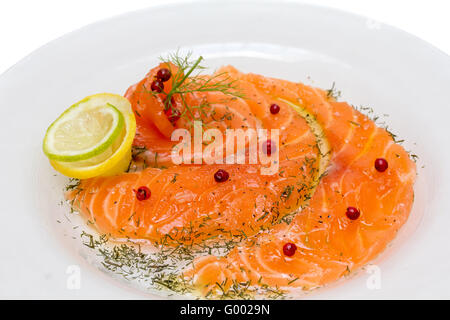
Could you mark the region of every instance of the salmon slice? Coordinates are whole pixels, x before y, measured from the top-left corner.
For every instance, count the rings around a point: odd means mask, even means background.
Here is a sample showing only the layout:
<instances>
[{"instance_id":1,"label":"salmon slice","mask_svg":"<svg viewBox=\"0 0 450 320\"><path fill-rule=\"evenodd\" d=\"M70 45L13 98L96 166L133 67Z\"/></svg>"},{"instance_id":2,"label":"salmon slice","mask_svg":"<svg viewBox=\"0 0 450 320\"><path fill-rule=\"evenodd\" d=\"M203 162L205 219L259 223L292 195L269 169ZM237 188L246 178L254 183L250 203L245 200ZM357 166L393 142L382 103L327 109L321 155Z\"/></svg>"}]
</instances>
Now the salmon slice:
<instances>
[{"instance_id":1,"label":"salmon slice","mask_svg":"<svg viewBox=\"0 0 450 320\"><path fill-rule=\"evenodd\" d=\"M273 165L276 161L279 168L274 174L262 175L260 170L270 164L222 164L200 165L182 164L165 168L149 167L139 172L110 177L82 180L77 190L68 193L67 198L73 202L75 208L91 220L101 232L119 238L146 239L165 242L169 239L180 243L196 243L219 236L228 239L237 237L246 238L272 226L288 214L294 213L311 198L325 168L323 150L319 145L319 138L305 118L285 102L277 100L249 81L240 80L241 74L236 70L230 70L230 76L236 80L245 98L230 98L222 93L214 92L193 95L189 98L194 107L200 100L208 103L201 118L206 127L215 128L223 132L230 128L247 129L280 129L277 158L269 159ZM153 110L158 114L162 109L157 98L143 90L143 83L148 81L148 77L128 90L127 94L137 112L138 132L135 141L136 145L144 144L150 155L147 164L158 154L169 158L173 144L153 121L158 117L142 106L158 105ZM135 191L143 185L152 190L150 199L143 201L136 200ZM214 181L214 174L220 169L226 170L231 177L224 184ZM278 115L269 115L269 105L276 101L282 108ZM248 143L240 148L233 149L235 157L240 150L248 153ZM233 114L229 119L224 114ZM150 71L150 79L155 72Z\"/></svg>"},{"instance_id":2,"label":"salmon slice","mask_svg":"<svg viewBox=\"0 0 450 320\"><path fill-rule=\"evenodd\" d=\"M300 287L307 289L318 287L336 280L351 271L357 269L376 257L390 242L407 219L413 203L413 186L416 174L415 164L404 149L394 142L390 134L385 130L376 126L374 122L347 104L335 101L322 90L282 80L270 79L257 75L250 74L242 76L267 94L302 106L315 116L323 128L331 147L331 165L308 206L295 216L290 224L280 224L271 229L270 233L261 234L255 239L237 247L224 257L205 256L195 260L192 268L184 273L185 277L192 280L203 294L212 290L220 291L216 283L222 284L220 290L230 287L232 283L241 282L258 286L263 283L274 287ZM388 171L381 173L375 170L374 161L378 158L385 158L389 164ZM290 242L296 244L298 249L291 258L283 254L283 245ZM359 219L351 220L345 215L348 206L359 208L361 215Z\"/></svg>"},{"instance_id":3,"label":"salmon slice","mask_svg":"<svg viewBox=\"0 0 450 320\"><path fill-rule=\"evenodd\" d=\"M193 124L184 118L171 123L165 115L165 94L151 94L148 89L158 68L175 66L163 64L149 72L143 80L129 88L125 95L131 102L137 118L137 133L134 143L135 148L134 171L112 177L83 180L78 187L67 194L67 199L101 232L117 238L148 239L159 243L191 245L226 239L238 240L238 245L222 256L207 255L195 258L190 269L182 271L181 277L192 282L203 295L231 289L237 285L262 287L266 286L310 289L330 283L369 262L384 250L407 219L413 203L413 191L416 169L407 152L395 142L386 130L378 127L372 120L344 102L338 102L325 91L302 84L251 74L245 74L230 66L219 69L216 74L223 74L232 79L243 95L231 97L219 92L187 93L185 100L205 126L226 133L228 129L279 129L278 159L271 159L270 164L278 163L279 169L275 174L262 175L260 170L268 164L226 164L226 158L219 155L224 163L194 164L195 153L186 164L174 165L170 155L177 142L169 139L175 129L184 128L194 134ZM151 197L143 202L136 199L135 192L141 185L151 189ZM376 158L385 158L390 166L386 172L379 172L373 167ZM249 156L250 141L234 148L231 154ZM229 181L219 183L214 180L214 173L221 168L230 174ZM348 207L357 207L361 214L357 220L351 220L345 215ZM297 250L293 256L285 256L283 246L287 243L295 243ZM269 106L273 103L280 105L280 113L271 114ZM174 97L173 105L185 112L178 97ZM201 146L201 152L208 148L206 144ZM170 81L164 85L170 89Z\"/></svg>"},{"instance_id":4,"label":"salmon slice","mask_svg":"<svg viewBox=\"0 0 450 320\"><path fill-rule=\"evenodd\" d=\"M166 167L174 165L170 156L173 149L179 142L170 140L172 134L176 128L187 128L193 137L193 124L181 118L175 123L170 123L164 111L166 97L164 93L156 95L148 90L158 69L167 65L161 64L149 72L144 79L129 88L125 95L130 101L136 114L137 128L136 137L133 144L136 148L138 159L145 162L146 166L162 166ZM259 118L254 116L248 105L248 100L228 96L220 92L195 92L186 94L185 101L191 108L189 116L194 116L202 121L205 129L217 129L222 133L231 128L238 128L244 130L251 128L255 129L263 127ZM187 111L183 108L180 98L172 95L173 106L182 114ZM171 87L171 81L165 83L166 93ZM216 82L222 73L213 75ZM174 72L175 67L171 64L170 69Z\"/></svg>"}]
</instances>

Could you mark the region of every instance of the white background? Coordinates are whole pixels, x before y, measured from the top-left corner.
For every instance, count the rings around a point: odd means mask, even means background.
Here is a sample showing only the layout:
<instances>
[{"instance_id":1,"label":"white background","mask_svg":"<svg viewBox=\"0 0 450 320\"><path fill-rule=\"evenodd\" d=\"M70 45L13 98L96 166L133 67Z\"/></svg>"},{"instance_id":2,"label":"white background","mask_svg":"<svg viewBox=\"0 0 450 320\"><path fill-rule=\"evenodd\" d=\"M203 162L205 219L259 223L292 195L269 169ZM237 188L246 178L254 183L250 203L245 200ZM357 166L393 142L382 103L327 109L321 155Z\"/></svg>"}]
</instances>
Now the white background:
<instances>
[{"instance_id":1,"label":"white background","mask_svg":"<svg viewBox=\"0 0 450 320\"><path fill-rule=\"evenodd\" d=\"M31 158L27 156L31 150L40 150L40 141L43 130L56 113L52 107L63 108L62 100L75 101L76 92L81 92L95 83L95 77L83 83L76 82L68 92L55 90L52 100L52 104L48 104L48 94L42 93L39 86L32 86L36 79L28 77L37 70L41 73L38 78L43 83L57 83L50 81L52 74L61 75L60 71L51 70L50 55L44 60L35 60L17 73L11 86L12 93L7 95L0 89L0 97L10 97L0 104L4 123L0 128L0 137L15 131L16 140L6 141L5 148L16 157L3 157L3 167L13 168L2 175L6 182L2 194L14 195L4 203L13 205L18 225L38 236L27 238L19 237L13 247L3 240L7 250L0 245L3 259L22 262L18 263L0 263L0 270L0 288L6 288L2 294L11 297L54 297L60 294L65 297L136 297L135 291L118 290L116 283L105 281L110 278L87 271L83 277L82 290L67 291L65 269L69 260L76 264L84 260L75 255L76 250L61 250L62 243L56 242L50 225L45 223L54 217L35 215L36 201L40 212L49 212L42 209L49 208L56 202L44 197L27 197L27 201L16 200L22 196L14 191L23 188L23 181L27 181L26 190L35 190L44 186L46 194L57 196L51 183L42 183L42 176L48 177L49 166L42 152L35 152ZM439 154L428 152L445 145L444 137L448 136L447 115L449 110L446 86L449 81L448 68L436 73L434 79L429 79L430 71L424 71L426 66L432 66L431 70L448 67L448 62L441 56L425 50L426 56L419 59L409 59L407 54L388 51L376 66L357 70L353 79L361 79L369 73L377 76L359 84L349 81L347 87L365 88L352 90L375 105L389 109L391 100L396 108L391 110L392 119L399 119L394 127L420 146L421 154L427 161L426 174L420 176L433 182L417 184L428 191L435 200L429 204L429 214L425 220L429 225L407 243L412 250L403 250L387 261L386 270L383 274L383 288L388 290L372 293L381 298L386 291L392 297L448 297L448 277L442 277L449 269L450 253L439 246L448 243L448 199L450 175L448 168L449 148L443 148ZM0 1L0 72L36 48L59 36L89 23L124 12L148 6L150 1L127 0L89 1L80 0ZM315 3L337 6L342 9L359 13L396 26L415 34L450 53L448 12L449 6L442 1L360 1L341 0L337 1L316 0ZM66 74L73 74L79 63L70 63L74 57L70 56L58 65L64 66ZM381 63L400 68L391 73L376 74L375 70ZM15 237L15 228L3 228L7 239ZM147 38L157 40L158 28L163 26L157 24ZM435 63L417 64L415 69L413 63L439 56ZM57 88L71 85L72 79L61 78ZM364 278L360 282L347 282L353 289L366 282ZM352 290L344 291L339 297L355 297ZM111 79L110 86L119 88L118 83L129 81ZM390 49L386 46L373 55L378 57ZM430 123L434 124L432 130L419 131L415 128L424 128ZM21 99L15 98L23 93L23 85L31 87ZM16 118L22 119L20 126L25 130L17 130ZM403 58L409 61L404 64L397 64ZM29 238L38 240L29 246ZM425 192L418 192L422 197L429 197ZM1 209L1 213L8 215L8 209ZM33 107L37 112L32 113L26 112ZM422 46L404 46L404 48L418 48ZM429 111L429 104L435 112ZM423 272L424 268L433 272ZM40 258L36 260L36 251ZM342 73L342 80L347 77ZM363 295L370 295L362 290Z\"/></svg>"},{"instance_id":2,"label":"white background","mask_svg":"<svg viewBox=\"0 0 450 320\"><path fill-rule=\"evenodd\" d=\"M0 74L29 53L48 42L66 33L93 22L126 12L135 10L171 0L38 0L11 0L7 1L1 0L0 8ZM450 20L448 16L450 9L450 1L444 0L303 0L305 2L334 7L360 14L385 23L395 26L413 34L429 42L450 55ZM159 28L155 26L155 33Z\"/></svg>"}]
</instances>

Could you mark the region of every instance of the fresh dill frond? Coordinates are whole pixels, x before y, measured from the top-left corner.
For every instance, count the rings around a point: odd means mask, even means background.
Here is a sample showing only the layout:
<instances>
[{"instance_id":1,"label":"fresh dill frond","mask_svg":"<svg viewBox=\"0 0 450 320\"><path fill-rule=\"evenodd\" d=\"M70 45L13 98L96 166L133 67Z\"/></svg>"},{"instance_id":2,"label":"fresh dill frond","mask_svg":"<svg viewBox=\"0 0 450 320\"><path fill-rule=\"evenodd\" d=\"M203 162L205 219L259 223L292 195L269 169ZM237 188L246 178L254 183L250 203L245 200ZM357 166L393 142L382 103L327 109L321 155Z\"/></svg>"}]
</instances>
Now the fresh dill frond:
<instances>
[{"instance_id":1,"label":"fresh dill frond","mask_svg":"<svg viewBox=\"0 0 450 320\"><path fill-rule=\"evenodd\" d=\"M169 92L165 92L166 96L164 103L165 111L172 107L173 101L172 97L176 96L180 98L183 109L181 116L189 122L202 119L200 117L206 115L205 109L209 107L209 103L205 102L195 106L188 105L186 101L186 94L212 92L220 92L231 98L244 97L238 88L236 80L231 78L226 72L218 73L208 77L201 73L208 68L202 65L203 57L201 56L196 59L192 59L192 51L183 56L176 52L168 55L167 58L160 58L162 62L167 64L169 68L173 65L176 67L176 70L170 70L172 74L172 86Z\"/></svg>"},{"instance_id":2,"label":"fresh dill frond","mask_svg":"<svg viewBox=\"0 0 450 320\"><path fill-rule=\"evenodd\" d=\"M326 90L327 96L327 98L332 98L336 100L341 97L341 91L337 90L335 86L335 81L334 83L333 81L332 86L330 89Z\"/></svg>"}]
</instances>

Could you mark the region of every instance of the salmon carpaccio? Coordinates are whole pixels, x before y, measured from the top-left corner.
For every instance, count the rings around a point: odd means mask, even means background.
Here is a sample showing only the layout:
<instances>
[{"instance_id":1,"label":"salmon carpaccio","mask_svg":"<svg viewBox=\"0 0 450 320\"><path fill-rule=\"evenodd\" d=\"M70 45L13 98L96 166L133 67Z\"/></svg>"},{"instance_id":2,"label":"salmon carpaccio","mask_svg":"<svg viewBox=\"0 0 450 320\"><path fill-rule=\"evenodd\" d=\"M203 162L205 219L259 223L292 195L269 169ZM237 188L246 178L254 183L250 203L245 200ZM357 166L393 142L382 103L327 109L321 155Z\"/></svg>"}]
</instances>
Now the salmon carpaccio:
<instances>
[{"instance_id":1,"label":"salmon carpaccio","mask_svg":"<svg viewBox=\"0 0 450 320\"><path fill-rule=\"evenodd\" d=\"M216 72L230 77L242 96L232 96L219 92L195 92L187 94L184 102L173 99L183 112L183 102L192 107L200 105L206 106L196 115L208 127L224 132L228 129L279 129L278 157L269 160L280 165L277 172L270 175L260 174L264 164L188 164L174 165L170 160L171 151L178 142L169 140L170 134L177 128L193 129L183 117L174 123L168 121L164 109L165 94L150 94L148 88L163 64L149 72L143 80L129 88L126 94L136 112L137 130L134 146L139 152L131 166L138 169L121 175L83 180L76 189L66 195L74 207L95 225L100 232L119 238L144 239L176 245L190 245L216 239L241 239L240 243L224 256L207 255L196 258L189 270L184 270L182 277L191 281L204 294L213 290L227 290L235 284L312 288L327 284L364 265L378 255L395 236L407 219L413 203L413 186L416 174L415 165L405 150L395 142L388 132L345 102L338 102L325 91L302 84L251 74L244 74L232 67L224 67ZM146 185L151 191L151 197L144 201L136 200L135 189ZM385 158L390 166L385 172L378 172L373 165L376 158ZM226 170L230 177L226 182L216 183L214 174L218 169ZM360 213L359 219L351 220L346 216L347 207L357 207ZM295 243L297 250L293 256L285 256L283 246L287 243ZM280 106L279 114L271 114L270 107L274 102ZM321 127L322 133L318 134L308 118ZM248 152L249 144L233 151ZM172 85L169 80L165 85L165 93Z\"/></svg>"},{"instance_id":2,"label":"salmon carpaccio","mask_svg":"<svg viewBox=\"0 0 450 320\"><path fill-rule=\"evenodd\" d=\"M223 164L199 165L191 164L173 165L170 160L171 149L177 144L168 138L167 126L159 124L160 118L167 122L162 105L163 96L149 94L146 88L154 77L156 67L139 83L131 87L126 94L136 112L137 126L135 145L139 150L144 149L146 168L140 171L112 177L105 177L83 180L77 189L72 191L68 196L73 202L74 207L81 212L103 233L120 238L148 239L153 241L191 244L218 237L226 238L251 236L272 225L296 210L310 199L324 170L320 166L323 157L317 145L317 138L311 130L306 120L290 107L280 102L282 109L276 116L271 115L268 108L262 106L275 99L249 82L239 81L239 88L252 97L248 99L228 96L220 92L197 93L188 97L191 106L196 106L205 101L208 103L199 116L205 126L225 132L228 128L247 129L281 129L277 156L267 157L269 161L279 163L279 169L272 175L261 175L261 168L267 168L271 164ZM147 201L138 201L134 192L142 185L151 189L151 198ZM227 183L215 182L214 175L219 169L225 170L230 174ZM181 118L177 123L178 128L183 125ZM247 151L244 144L243 149L234 151Z\"/></svg>"},{"instance_id":3,"label":"salmon carpaccio","mask_svg":"<svg viewBox=\"0 0 450 320\"><path fill-rule=\"evenodd\" d=\"M198 287L208 291L216 283L221 283L225 288L235 283L263 283L271 286L284 287L300 287L307 289L318 287L335 280L362 266L377 256L395 236L400 227L406 222L413 203L413 186L416 174L415 164L404 149L393 141L392 136L384 129L377 127L374 122L344 102L329 101L320 90L301 84L295 84L285 81L265 78L257 75L245 75L246 79L261 86L265 91L280 97L288 89L295 91L303 104L316 115L323 127L332 149L331 163L326 175L321 181L309 205L297 215L289 225L280 224L273 228L270 233L263 234L248 244L235 248L225 257L206 256L195 260L194 267L184 275L193 278ZM388 161L389 169L381 173L374 168L374 161L378 158L384 158ZM350 206L359 208L361 215L358 220L349 220L346 215L346 209ZM298 249L292 257L284 256L283 247L285 243L295 243Z\"/></svg>"}]
</instances>

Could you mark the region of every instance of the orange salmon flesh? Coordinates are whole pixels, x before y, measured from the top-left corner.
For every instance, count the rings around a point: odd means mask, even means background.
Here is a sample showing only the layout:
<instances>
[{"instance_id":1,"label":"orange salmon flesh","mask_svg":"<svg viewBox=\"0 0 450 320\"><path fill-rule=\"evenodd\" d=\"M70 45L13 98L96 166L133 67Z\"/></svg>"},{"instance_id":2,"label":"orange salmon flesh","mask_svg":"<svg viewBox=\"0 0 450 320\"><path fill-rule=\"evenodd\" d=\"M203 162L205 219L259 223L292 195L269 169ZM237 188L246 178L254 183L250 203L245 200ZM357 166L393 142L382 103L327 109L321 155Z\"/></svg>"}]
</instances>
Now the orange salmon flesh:
<instances>
[{"instance_id":1,"label":"orange salmon flesh","mask_svg":"<svg viewBox=\"0 0 450 320\"><path fill-rule=\"evenodd\" d=\"M172 246L200 244L212 241L240 240L224 255L203 255L194 259L191 265L180 273L180 277L191 282L203 296L212 290L229 290L236 282L257 286L262 284L275 287L312 289L330 283L363 266L380 254L393 239L401 226L407 221L414 199L413 187L417 168L403 147L397 144L386 130L345 102L338 102L326 91L299 83L242 73L231 66L222 67L215 73L232 80L240 95L231 95L221 92L189 92L182 98L173 95L173 102L182 114L189 109L184 106L205 106L197 115L207 127L224 132L228 129L279 129L278 171L270 175L261 175L262 164L172 164L171 153L178 141L170 141L171 133L178 128L192 129L189 119L183 116L175 122L169 120L164 99L173 84L170 80L164 83L164 92L153 94L150 88L158 70L165 66L174 73L178 69L173 65L163 63L150 71L143 80L129 88L125 95L130 101L136 114L137 130L134 142L135 152L130 171L119 175L82 180L77 188L65 194L72 205L102 233L114 238L143 239ZM310 121L292 107L290 103L300 106L310 114L322 129L330 149L329 154L323 154L318 146L318 137L312 129ZM135 190L144 185L152 192L150 198L142 201L137 199ZM378 172L373 163L379 158L385 158L389 166L385 172ZM229 174L228 181L218 183L213 176L220 168ZM353 221L345 214L348 207L356 207L361 215ZM285 243L294 243L297 249L293 255L283 253ZM269 109L274 102L281 110L273 115ZM320 167L327 158L326 172Z\"/></svg>"}]
</instances>

